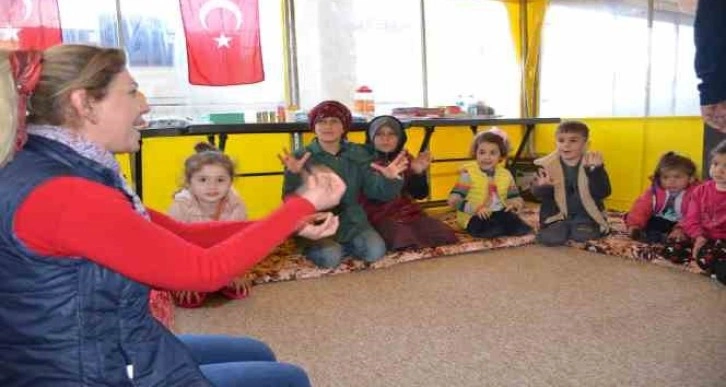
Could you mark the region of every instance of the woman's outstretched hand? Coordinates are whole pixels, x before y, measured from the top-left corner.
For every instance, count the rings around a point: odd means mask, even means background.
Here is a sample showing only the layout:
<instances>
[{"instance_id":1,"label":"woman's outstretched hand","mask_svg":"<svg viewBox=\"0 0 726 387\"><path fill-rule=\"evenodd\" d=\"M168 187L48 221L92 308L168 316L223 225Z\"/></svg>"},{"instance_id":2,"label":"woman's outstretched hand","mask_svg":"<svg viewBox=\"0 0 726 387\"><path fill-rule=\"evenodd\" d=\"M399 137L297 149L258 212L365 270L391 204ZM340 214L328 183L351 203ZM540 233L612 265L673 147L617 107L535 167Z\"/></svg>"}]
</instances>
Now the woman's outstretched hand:
<instances>
[{"instance_id":1,"label":"woman's outstretched hand","mask_svg":"<svg viewBox=\"0 0 726 387\"><path fill-rule=\"evenodd\" d=\"M314 165L310 167L302 170L303 185L297 190L297 194L311 202L315 207L319 211L331 208L338 205L346 189L346 183L333 171L327 167L319 165Z\"/></svg>"},{"instance_id":2,"label":"woman's outstretched hand","mask_svg":"<svg viewBox=\"0 0 726 387\"><path fill-rule=\"evenodd\" d=\"M339 218L330 212L320 212L322 213L317 213L312 216L306 221L298 232L298 235L307 239L316 240L335 235L339 225Z\"/></svg>"}]
</instances>

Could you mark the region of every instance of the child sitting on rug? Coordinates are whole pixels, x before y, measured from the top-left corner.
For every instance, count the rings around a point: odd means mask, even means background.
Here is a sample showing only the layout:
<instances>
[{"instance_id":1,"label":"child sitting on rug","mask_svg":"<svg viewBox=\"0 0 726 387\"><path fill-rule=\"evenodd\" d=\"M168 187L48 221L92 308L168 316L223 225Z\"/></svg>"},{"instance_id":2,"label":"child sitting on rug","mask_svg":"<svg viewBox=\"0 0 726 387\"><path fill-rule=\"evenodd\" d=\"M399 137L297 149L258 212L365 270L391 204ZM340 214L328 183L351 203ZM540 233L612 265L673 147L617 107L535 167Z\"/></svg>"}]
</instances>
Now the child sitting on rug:
<instances>
[{"instance_id":1,"label":"child sitting on rug","mask_svg":"<svg viewBox=\"0 0 726 387\"><path fill-rule=\"evenodd\" d=\"M672 152L668 152L660 158L651 180L652 184L635 202L625 218L629 234L633 239L651 243L664 243L668 240L681 241L686 237L678 223L686 212L691 192L696 185L696 165L690 158Z\"/></svg>"},{"instance_id":2,"label":"child sitting on rug","mask_svg":"<svg viewBox=\"0 0 726 387\"><path fill-rule=\"evenodd\" d=\"M604 210L603 200L610 195L611 189L608 175L604 168L602 155L598 152L586 152L589 135L589 129L586 124L576 121L564 121L556 129L556 151L533 162L540 167L532 187L532 193L541 201L540 212L540 229L536 241L547 246L563 245L569 240L580 242L598 238L608 233L610 229Z\"/></svg>"},{"instance_id":3,"label":"child sitting on rug","mask_svg":"<svg viewBox=\"0 0 726 387\"><path fill-rule=\"evenodd\" d=\"M471 157L477 160L462 165L458 180L451 191L447 201L450 206L457 210L457 223L471 235L475 237L486 238L492 238L504 236L520 236L531 232L532 228L523 221L516 213L525 205L512 175L502 164L508 152L508 145L503 133L494 131L479 132L473 139L470 151Z\"/></svg>"},{"instance_id":4,"label":"child sitting on rug","mask_svg":"<svg viewBox=\"0 0 726 387\"><path fill-rule=\"evenodd\" d=\"M218 221L239 221L246 220L247 216L245 204L232 187L232 182L235 174L233 161L211 144L202 142L195 146L195 154L186 159L184 166L184 175L185 187L174 195L174 200L168 211L168 215L179 221L187 223ZM201 306L209 293L182 291L173 291L172 295L177 305L183 307L192 308ZM238 299L245 298L249 292L249 285L243 278L238 278L220 290L221 294L230 299Z\"/></svg>"},{"instance_id":5,"label":"child sitting on rug","mask_svg":"<svg viewBox=\"0 0 726 387\"><path fill-rule=\"evenodd\" d=\"M373 163L373 158L369 151L361 145L347 141L346 136L352 125L352 115L349 109L339 101L322 101L308 114L310 129L315 132L315 137L309 145L293 154L285 153L279 157L285 166L285 173L283 187L283 196L296 192L303 182L301 173L308 165L317 166L325 166L333 170L346 184L346 191L338 206L332 211L339 215L339 227L335 236L313 241L301 238L297 239L303 250L305 256L319 267L330 268L338 266L344 257L350 255L367 263L378 261L385 255L386 249L385 242L379 234L370 224L363 209L358 200L361 193L372 199L384 201L395 199L403 186L402 173L408 169L408 160L404 154L397 155L391 162L384 166Z\"/></svg>"},{"instance_id":6,"label":"child sitting on rug","mask_svg":"<svg viewBox=\"0 0 726 387\"><path fill-rule=\"evenodd\" d=\"M690 202L684 218L681 222L684 231L693 241L692 257L703 270L715 274L719 281L726 284L726 140L724 140L711 151L711 161L709 171L710 179L694 189L690 197Z\"/></svg>"},{"instance_id":7,"label":"child sitting on rug","mask_svg":"<svg viewBox=\"0 0 726 387\"><path fill-rule=\"evenodd\" d=\"M453 230L442 222L427 215L413 199L422 199L428 196L429 188L426 172L432 160L428 152L422 152L415 159L404 150L407 139L402 123L393 116L380 116L370 121L365 144L374 156L374 163L384 166L390 163L399 153L404 152L409 161L409 167L403 174L404 184L400 194L392 200L386 201L371 199L362 194L360 200L369 221L384 239L389 250L398 250L410 248L432 247L456 243L458 240Z\"/></svg>"}]
</instances>

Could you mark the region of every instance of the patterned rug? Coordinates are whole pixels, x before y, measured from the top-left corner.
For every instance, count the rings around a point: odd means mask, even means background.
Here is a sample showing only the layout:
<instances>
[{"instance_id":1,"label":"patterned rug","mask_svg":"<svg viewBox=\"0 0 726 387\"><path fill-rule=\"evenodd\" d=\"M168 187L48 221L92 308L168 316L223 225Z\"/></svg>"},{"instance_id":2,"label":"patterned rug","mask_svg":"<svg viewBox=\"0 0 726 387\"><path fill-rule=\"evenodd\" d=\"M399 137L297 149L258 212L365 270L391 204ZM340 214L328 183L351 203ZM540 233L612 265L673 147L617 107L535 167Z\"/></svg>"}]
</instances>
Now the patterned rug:
<instances>
[{"instance_id":1,"label":"patterned rug","mask_svg":"<svg viewBox=\"0 0 726 387\"><path fill-rule=\"evenodd\" d=\"M456 223L455 215L452 211L435 216L454 228L460 243L432 248L413 249L389 253L380 260L372 264L367 265L360 260L348 259L336 268L326 269L317 267L311 262L303 257L293 242L289 240L277 249L269 256L257 265L248 273L248 277L254 284L312 278L363 270L384 268L399 264L418 260L507 247L514 247L534 243L534 234L517 237L486 239L475 238L460 230ZM521 211L522 218L532 226L536 225L537 217L536 209L530 208Z\"/></svg>"},{"instance_id":2,"label":"patterned rug","mask_svg":"<svg viewBox=\"0 0 726 387\"><path fill-rule=\"evenodd\" d=\"M314 278L364 270L385 268L402 263L425 259L503 248L521 246L534 243L534 234L517 237L508 237L489 239L481 239L472 237L457 227L453 211L435 215L454 229L460 243L432 248L415 249L389 253L381 260L369 265L357 260L347 259L340 266L330 269L319 268L302 256L292 240L287 241L256 266L248 273L247 278L254 284ZM569 243L570 246L593 252L671 267L700 274L701 270L695 265L676 265L658 255L653 247L643 243L634 241L627 236L625 224L622 219L622 213L610 212L608 217L613 229L612 234L599 240L582 243ZM538 218L536 205L523 210L520 214L527 223L536 228Z\"/></svg>"},{"instance_id":3,"label":"patterned rug","mask_svg":"<svg viewBox=\"0 0 726 387\"><path fill-rule=\"evenodd\" d=\"M659 255L657 251L659 247L632 240L627 233L627 228L623 219L623 213L617 212L608 212L608 220L612 229L611 234L604 238L583 243L577 243L571 242L567 245L574 247L597 253L624 258L640 262L646 262L674 268L685 271L701 274L704 272L693 262L682 264L675 264Z\"/></svg>"},{"instance_id":4,"label":"patterned rug","mask_svg":"<svg viewBox=\"0 0 726 387\"><path fill-rule=\"evenodd\" d=\"M437 247L402 251L389 253L381 260L369 265L350 259L343 262L338 268L324 269L317 267L301 255L291 239L287 241L251 270L246 276L251 284L257 284L313 278L365 270L385 268L402 263L431 258L450 256L466 253L533 244L535 240L534 234L517 237L511 237L488 239L480 239L472 237L457 227L454 213L448 212L435 215L455 230L460 242L456 244ZM627 235L622 213L612 212L607 215L614 232L605 238L584 243L569 243L571 247L611 256L617 256L638 262L651 263L693 273L703 273L694 263L679 265L674 264L657 255L655 247L630 239ZM155 317L172 330L174 325L173 312L174 308L170 294L165 291L151 291L150 308ZM536 205L523 210L520 214L525 221L536 228L538 217Z\"/></svg>"}]
</instances>

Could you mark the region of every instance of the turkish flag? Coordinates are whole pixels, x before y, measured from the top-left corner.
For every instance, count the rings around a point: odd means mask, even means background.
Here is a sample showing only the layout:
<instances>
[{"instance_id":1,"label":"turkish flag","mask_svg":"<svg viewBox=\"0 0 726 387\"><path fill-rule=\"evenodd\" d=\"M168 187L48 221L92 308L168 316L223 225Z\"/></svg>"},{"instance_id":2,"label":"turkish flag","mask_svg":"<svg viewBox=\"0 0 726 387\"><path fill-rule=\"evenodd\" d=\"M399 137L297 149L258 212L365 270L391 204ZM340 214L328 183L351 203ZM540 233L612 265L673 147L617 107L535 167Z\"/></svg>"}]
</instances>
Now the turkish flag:
<instances>
[{"instance_id":1,"label":"turkish flag","mask_svg":"<svg viewBox=\"0 0 726 387\"><path fill-rule=\"evenodd\" d=\"M3 4L0 14L0 48L17 49L36 49L41 50L62 43L62 38L58 5L57 0L0 0Z\"/></svg>"},{"instance_id":2,"label":"turkish flag","mask_svg":"<svg viewBox=\"0 0 726 387\"><path fill-rule=\"evenodd\" d=\"M206 85L219 86L257 83L264 80L264 73L260 41L258 0L180 0L181 9L187 45L187 53L189 72L189 82L194 85Z\"/></svg>"}]
</instances>

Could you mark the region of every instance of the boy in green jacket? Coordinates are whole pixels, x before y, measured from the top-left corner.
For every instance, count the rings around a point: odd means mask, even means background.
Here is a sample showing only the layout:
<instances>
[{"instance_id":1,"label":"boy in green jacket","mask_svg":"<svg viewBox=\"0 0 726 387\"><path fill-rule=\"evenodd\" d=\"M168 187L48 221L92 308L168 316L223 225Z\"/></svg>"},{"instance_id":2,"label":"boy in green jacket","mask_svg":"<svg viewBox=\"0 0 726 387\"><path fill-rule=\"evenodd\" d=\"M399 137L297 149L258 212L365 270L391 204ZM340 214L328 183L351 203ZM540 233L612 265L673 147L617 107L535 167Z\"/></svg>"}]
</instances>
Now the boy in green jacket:
<instances>
[{"instance_id":1,"label":"boy in green jacket","mask_svg":"<svg viewBox=\"0 0 726 387\"><path fill-rule=\"evenodd\" d=\"M351 112L346 106L336 101L323 101L309 112L309 123L316 136L306 148L293 155L285 154L280 158L286 166L283 189L283 196L293 192L302 184L301 171L307 163L315 165L323 165L331 169L343 179L348 187L339 205L334 211L339 217L340 225L335 236L315 241L305 240L301 241L304 255L319 267L330 268L338 266L344 256L349 255L369 263L379 260L387 252L384 241L368 222L366 215L357 198L362 192L367 197L382 201L394 199L400 192L403 185L401 174L408 166L408 161L402 152L391 163L384 167L373 163L373 159L369 152L361 145L348 142L344 136L350 128L352 120Z\"/></svg>"}]
</instances>

